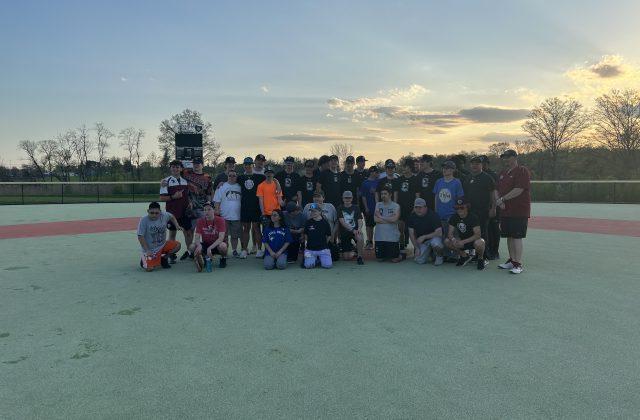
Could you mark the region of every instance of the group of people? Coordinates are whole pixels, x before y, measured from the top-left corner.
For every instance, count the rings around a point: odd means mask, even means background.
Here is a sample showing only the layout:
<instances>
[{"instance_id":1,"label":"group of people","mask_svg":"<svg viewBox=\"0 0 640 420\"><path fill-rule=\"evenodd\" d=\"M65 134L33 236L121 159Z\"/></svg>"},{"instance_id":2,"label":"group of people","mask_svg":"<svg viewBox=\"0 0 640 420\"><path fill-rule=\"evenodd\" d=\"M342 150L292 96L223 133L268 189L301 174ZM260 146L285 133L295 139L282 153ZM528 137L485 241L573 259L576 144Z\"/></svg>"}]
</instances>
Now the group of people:
<instances>
[{"instance_id":1,"label":"group of people","mask_svg":"<svg viewBox=\"0 0 640 420\"><path fill-rule=\"evenodd\" d=\"M505 168L498 174L492 171L487 155L472 156L467 170L465 156L457 155L443 163L440 170L434 168L434 158L427 154L415 159L406 159L400 167L391 159L385 160L383 170L374 165L367 168L365 156L347 156L340 172L338 156L323 156L317 160L306 160L301 174L294 169L295 160L291 156L284 159L284 170L277 172L265 166L266 158L261 154L243 159L241 173L234 157L226 157L223 171L214 178L204 172L202 158L194 158L192 168L185 168L178 159L170 163L170 175L161 181L160 200L167 206L163 212L158 202L150 203L147 215L140 220L137 234L142 253L140 266L149 271L159 266L168 268L177 261L181 245L176 239L177 230L183 231L185 248L179 260L194 259L198 272L210 268L215 254L220 255L219 267L225 268L228 255L245 260L250 254L263 259L265 269L283 269L303 255L301 266L308 269L316 267L330 268L336 259L353 260L362 266L365 250L374 250L377 260L397 263L407 258L407 245L411 243L415 263L440 265L449 260L462 267L475 260L477 270L484 270L489 260L498 259L500 236L507 238L509 259L498 266L515 274L523 272L522 255L530 209L530 174L527 168L518 164L515 150L507 150L500 156Z\"/></svg>"}]
</instances>

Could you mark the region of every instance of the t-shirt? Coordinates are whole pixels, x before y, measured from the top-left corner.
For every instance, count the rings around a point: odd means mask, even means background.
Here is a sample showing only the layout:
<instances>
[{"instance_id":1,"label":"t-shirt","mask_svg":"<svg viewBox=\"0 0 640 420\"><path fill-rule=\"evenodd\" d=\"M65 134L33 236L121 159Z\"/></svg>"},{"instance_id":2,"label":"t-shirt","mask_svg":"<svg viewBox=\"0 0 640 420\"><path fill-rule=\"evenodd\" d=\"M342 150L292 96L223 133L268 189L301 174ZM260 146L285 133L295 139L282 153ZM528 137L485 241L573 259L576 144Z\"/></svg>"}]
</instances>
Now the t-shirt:
<instances>
[{"instance_id":1,"label":"t-shirt","mask_svg":"<svg viewBox=\"0 0 640 420\"><path fill-rule=\"evenodd\" d=\"M523 192L517 197L505 201L505 209L501 211L501 215L507 217L530 217L530 206L531 202L530 191L530 171L525 167L519 165L510 170L504 170L500 173L498 181L498 192L501 197L508 193L514 188L522 188Z\"/></svg>"},{"instance_id":2,"label":"t-shirt","mask_svg":"<svg viewBox=\"0 0 640 420\"><path fill-rule=\"evenodd\" d=\"M300 183L301 177L297 172L288 173L285 171L281 171L274 176L280 183L282 189L283 195L285 202L293 201L297 202L297 192L301 191L301 187Z\"/></svg>"},{"instance_id":3,"label":"t-shirt","mask_svg":"<svg viewBox=\"0 0 640 420\"><path fill-rule=\"evenodd\" d=\"M228 181L228 176L226 172L220 172L216 177L213 182L213 186L214 190L220 188L222 184Z\"/></svg>"},{"instance_id":4,"label":"t-shirt","mask_svg":"<svg viewBox=\"0 0 640 420\"><path fill-rule=\"evenodd\" d=\"M256 195L263 198L263 215L270 215L276 209L280 209L279 199L282 195L282 193L277 191L277 185L275 181L270 183L264 181L259 184L257 190Z\"/></svg>"},{"instance_id":5,"label":"t-shirt","mask_svg":"<svg viewBox=\"0 0 640 420\"><path fill-rule=\"evenodd\" d=\"M367 169L359 170L356 166L355 170L360 176L361 180L366 180L369 176L369 170Z\"/></svg>"},{"instance_id":6,"label":"t-shirt","mask_svg":"<svg viewBox=\"0 0 640 420\"><path fill-rule=\"evenodd\" d=\"M241 187L241 211L244 213L257 212L259 209L259 202L256 194L258 185L265 180L265 176L260 174L254 173L250 175L246 174L241 175L238 180Z\"/></svg>"},{"instance_id":7,"label":"t-shirt","mask_svg":"<svg viewBox=\"0 0 640 420\"><path fill-rule=\"evenodd\" d=\"M354 198L354 202L357 196L359 188L362 182L361 176L357 171L349 175L346 171L340 172L341 192L347 191L351 191Z\"/></svg>"},{"instance_id":8,"label":"t-shirt","mask_svg":"<svg viewBox=\"0 0 640 420\"><path fill-rule=\"evenodd\" d=\"M292 243L292 236L290 231L288 227L280 227L265 227L262 233L262 242L269 245L274 252L278 252L284 245L286 243Z\"/></svg>"},{"instance_id":9,"label":"t-shirt","mask_svg":"<svg viewBox=\"0 0 640 420\"><path fill-rule=\"evenodd\" d=\"M449 220L449 224L455 228L454 236L456 236L463 240L471 237L474 233L473 228L480 225L478 217L474 214L469 211L465 218L461 218L457 213L452 216Z\"/></svg>"},{"instance_id":10,"label":"t-shirt","mask_svg":"<svg viewBox=\"0 0 640 420\"><path fill-rule=\"evenodd\" d=\"M328 222L332 230L335 228L338 219L337 214L336 208L330 203L324 203L321 206L320 204L322 217ZM311 219L310 209L309 211L310 203L303 208L303 213L306 219Z\"/></svg>"},{"instance_id":11,"label":"t-shirt","mask_svg":"<svg viewBox=\"0 0 640 420\"><path fill-rule=\"evenodd\" d=\"M297 230L304 227L307 219L301 211L294 215L288 212L284 212L284 220L287 227L292 230ZM297 239L300 235L292 232L292 236Z\"/></svg>"},{"instance_id":12,"label":"t-shirt","mask_svg":"<svg viewBox=\"0 0 640 420\"><path fill-rule=\"evenodd\" d=\"M358 221L362 218L362 214L358 206L352 204L350 207L340 206L338 209L338 218L344 218L345 223L351 227L351 229L358 229ZM348 231L340 223L340 231Z\"/></svg>"},{"instance_id":13,"label":"t-shirt","mask_svg":"<svg viewBox=\"0 0 640 420\"><path fill-rule=\"evenodd\" d=\"M189 189L189 198L193 209L200 210L203 208L204 204L210 200L209 197L213 195L213 185L211 177L206 173L198 174L189 169L183 169L182 177L187 180Z\"/></svg>"},{"instance_id":14,"label":"t-shirt","mask_svg":"<svg viewBox=\"0 0 640 420\"><path fill-rule=\"evenodd\" d=\"M150 251L155 254L161 250L166 241L166 235L167 225L170 220L172 215L166 212L161 212L159 216L156 220L153 220L147 215L141 218L138 225L137 235L144 237ZM144 248L140 248L144 251Z\"/></svg>"},{"instance_id":15,"label":"t-shirt","mask_svg":"<svg viewBox=\"0 0 640 420\"><path fill-rule=\"evenodd\" d=\"M376 199L375 201L375 194L379 182L379 178L374 180L367 179L363 181L363 182L360 188L360 194L366 201L367 207L371 213L375 210Z\"/></svg>"},{"instance_id":16,"label":"t-shirt","mask_svg":"<svg viewBox=\"0 0 640 420\"><path fill-rule=\"evenodd\" d=\"M394 223L376 223L374 234L375 241L394 242L399 242L400 234L398 227L398 222ZM375 210L378 215L386 218L400 213L400 206L396 203L392 201L387 204L381 201L376 204Z\"/></svg>"},{"instance_id":17,"label":"t-shirt","mask_svg":"<svg viewBox=\"0 0 640 420\"><path fill-rule=\"evenodd\" d=\"M405 209L412 209L414 204L415 196L415 191L413 187L415 183L412 179L413 177L401 176L395 180L395 189L398 193L398 197L397 201L401 208Z\"/></svg>"},{"instance_id":18,"label":"t-shirt","mask_svg":"<svg viewBox=\"0 0 640 420\"><path fill-rule=\"evenodd\" d=\"M256 174L260 175L264 175L265 169L264 167L260 169L256 167L253 168L253 173Z\"/></svg>"},{"instance_id":19,"label":"t-shirt","mask_svg":"<svg viewBox=\"0 0 640 420\"><path fill-rule=\"evenodd\" d=\"M320 251L328 248L327 238L331 236L332 232L331 228L326 220L323 218L319 220L310 219L306 221L304 233L307 235L307 241L306 248L313 251Z\"/></svg>"},{"instance_id":20,"label":"t-shirt","mask_svg":"<svg viewBox=\"0 0 640 420\"><path fill-rule=\"evenodd\" d=\"M427 210L426 214L422 216L419 216L415 213L411 213L408 219L407 224L408 228L414 229L416 237L418 237L432 233L437 229L442 227L440 219L435 211L431 210Z\"/></svg>"},{"instance_id":21,"label":"t-shirt","mask_svg":"<svg viewBox=\"0 0 640 420\"><path fill-rule=\"evenodd\" d=\"M463 182L463 188L465 195L465 197L471 205L470 210L479 217L484 219L488 218L488 213L491 206L492 198L491 192L495 189L495 183L491 176L484 172L476 174L471 173Z\"/></svg>"},{"instance_id":22,"label":"t-shirt","mask_svg":"<svg viewBox=\"0 0 640 420\"><path fill-rule=\"evenodd\" d=\"M165 207L166 211L174 215L178 219L183 217L185 212L189 206L189 197L188 184L187 180L181 177L177 178L173 176L168 176L161 181L160 195L169 197L169 201L166 201ZM182 197L177 199L170 198L172 195L179 191L182 191Z\"/></svg>"},{"instance_id":23,"label":"t-shirt","mask_svg":"<svg viewBox=\"0 0 640 420\"><path fill-rule=\"evenodd\" d=\"M420 193L420 197L424 199L427 203L428 208L431 210L435 210L435 198L434 194L433 189L437 180L443 177L442 172L435 170L431 170L433 171L427 173L422 171L418 173L414 179L414 192Z\"/></svg>"},{"instance_id":24,"label":"t-shirt","mask_svg":"<svg viewBox=\"0 0 640 420\"><path fill-rule=\"evenodd\" d=\"M436 205L436 210L441 220L448 220L449 217L455 213L454 204L457 199L464 196L464 192L460 180L456 178L453 178L447 182L444 178L440 178L436 183L433 191L435 195Z\"/></svg>"},{"instance_id":25,"label":"t-shirt","mask_svg":"<svg viewBox=\"0 0 640 420\"><path fill-rule=\"evenodd\" d=\"M302 201L301 205L304 206L309 203L313 202L313 196L316 187L317 177L313 174L310 178L304 175L300 177L300 188L302 196Z\"/></svg>"},{"instance_id":26,"label":"t-shirt","mask_svg":"<svg viewBox=\"0 0 640 420\"><path fill-rule=\"evenodd\" d=\"M226 230L225 221L221 216L215 215L213 220L208 220L205 216L197 220L195 232L201 235L202 241L204 243L210 245L218 239L220 232L225 232Z\"/></svg>"},{"instance_id":27,"label":"t-shirt","mask_svg":"<svg viewBox=\"0 0 640 420\"><path fill-rule=\"evenodd\" d=\"M391 199L394 200L394 193L397 189L398 185L397 185L396 181L400 177L396 174L394 174L393 177L389 177L384 174L385 176L379 179L379 182L377 186L377 191L379 195L382 189L390 189L392 193L391 194ZM382 200L381 196L379 200Z\"/></svg>"},{"instance_id":28,"label":"t-shirt","mask_svg":"<svg viewBox=\"0 0 640 420\"><path fill-rule=\"evenodd\" d=\"M318 181L321 185L322 191L324 192L325 202L331 203L335 206L340 205L341 201L341 188L340 175L338 172L334 172L329 169L319 172Z\"/></svg>"},{"instance_id":29,"label":"t-shirt","mask_svg":"<svg viewBox=\"0 0 640 420\"><path fill-rule=\"evenodd\" d=\"M220 203L220 216L229 221L236 221L240 220L241 200L241 187L239 183L231 184L225 181L216 191L214 195L214 202Z\"/></svg>"}]
</instances>

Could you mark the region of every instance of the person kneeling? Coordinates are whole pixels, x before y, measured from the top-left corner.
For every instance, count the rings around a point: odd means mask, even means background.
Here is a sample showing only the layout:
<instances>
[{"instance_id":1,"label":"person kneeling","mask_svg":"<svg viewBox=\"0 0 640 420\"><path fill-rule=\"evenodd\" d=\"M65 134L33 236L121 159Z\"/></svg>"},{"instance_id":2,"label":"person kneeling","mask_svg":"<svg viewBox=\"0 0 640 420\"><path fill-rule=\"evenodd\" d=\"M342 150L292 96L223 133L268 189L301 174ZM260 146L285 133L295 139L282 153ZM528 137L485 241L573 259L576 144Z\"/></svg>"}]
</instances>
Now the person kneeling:
<instances>
[{"instance_id":1,"label":"person kneeling","mask_svg":"<svg viewBox=\"0 0 640 420\"><path fill-rule=\"evenodd\" d=\"M484 258L485 242L481 237L481 229L479 220L477 216L469 212L469 204L463 199L457 199L455 205L456 213L449 220L448 236L445 240L445 245L450 249L457 253L459 257L456 266L465 266L472 258L468 251L475 250L477 257L477 270L483 270L488 263Z\"/></svg>"},{"instance_id":2,"label":"person kneeling","mask_svg":"<svg viewBox=\"0 0 640 420\"><path fill-rule=\"evenodd\" d=\"M168 257L178 252L180 248L180 243L174 240L166 240L167 225L170 221L178 231L182 229L175 217L170 213L161 211L160 204L156 202L151 202L148 208L147 215L140 219L137 231L138 240L141 247L141 255L140 266L147 271L153 271L154 267L161 266L166 269L171 268Z\"/></svg>"},{"instance_id":3,"label":"person kneeling","mask_svg":"<svg viewBox=\"0 0 640 420\"><path fill-rule=\"evenodd\" d=\"M320 260L320 265L324 268L332 268L331 252L328 245L328 241L332 236L332 230L328 222L322 216L320 206L316 203L311 203L308 208L310 217L305 224L304 235L306 243L306 247L304 253L304 267L308 269L314 268L318 259Z\"/></svg>"},{"instance_id":4,"label":"person kneeling","mask_svg":"<svg viewBox=\"0 0 640 420\"><path fill-rule=\"evenodd\" d=\"M416 198L414 202L414 209L408 218L409 237L414 249L414 261L419 264L425 264L432 252L435 256L434 261L434 265L443 265L443 259L442 253L443 247L441 221L435 212L427 208L426 201L421 198Z\"/></svg>"},{"instance_id":5,"label":"person kneeling","mask_svg":"<svg viewBox=\"0 0 640 420\"><path fill-rule=\"evenodd\" d=\"M264 228L262 235L262 242L265 244L266 252L263 260L264 268L271 271L275 266L279 269L285 269L287 265L287 249L292 241L292 236L289 228L283 225L283 216L282 211L277 209L272 211L269 224Z\"/></svg>"},{"instance_id":6,"label":"person kneeling","mask_svg":"<svg viewBox=\"0 0 640 420\"><path fill-rule=\"evenodd\" d=\"M222 268L226 267L227 244L225 242L226 224L223 218L215 214L214 208L211 203L205 203L203 207L204 216L197 220L195 232L194 245L195 243L194 259L198 273L201 272L205 266L203 254L212 261L214 253L221 256L219 267Z\"/></svg>"}]
</instances>

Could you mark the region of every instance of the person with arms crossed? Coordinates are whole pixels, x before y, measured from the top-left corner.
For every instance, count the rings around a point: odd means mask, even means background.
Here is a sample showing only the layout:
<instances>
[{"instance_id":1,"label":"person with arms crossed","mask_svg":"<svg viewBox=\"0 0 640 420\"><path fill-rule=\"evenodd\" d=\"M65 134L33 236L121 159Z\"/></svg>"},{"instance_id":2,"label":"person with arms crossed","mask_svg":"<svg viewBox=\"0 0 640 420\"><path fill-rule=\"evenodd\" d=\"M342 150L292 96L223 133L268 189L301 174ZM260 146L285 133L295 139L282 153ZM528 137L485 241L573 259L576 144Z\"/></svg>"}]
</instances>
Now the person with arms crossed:
<instances>
[{"instance_id":1,"label":"person with arms crossed","mask_svg":"<svg viewBox=\"0 0 640 420\"><path fill-rule=\"evenodd\" d=\"M339 231L340 245L340 251L344 260L349 260L354 257L353 244L355 241L357 254L357 265L364 265L363 259L364 239L362 233L362 215L358 206L353 204L353 194L350 190L343 191L343 205L338 208Z\"/></svg>"},{"instance_id":2,"label":"person with arms crossed","mask_svg":"<svg viewBox=\"0 0 640 420\"><path fill-rule=\"evenodd\" d=\"M375 225L374 217L376 202L377 189L379 182L378 168L375 166L371 166L368 171L368 178L361 183L360 192L361 201L364 212L364 216L366 231L366 242L365 249L369 250L373 249L373 229Z\"/></svg>"},{"instance_id":3,"label":"person with arms crossed","mask_svg":"<svg viewBox=\"0 0 640 420\"><path fill-rule=\"evenodd\" d=\"M227 172L228 180L221 185L216 191L214 195L214 206L215 212L221 216L225 220L226 232L225 240L228 246L230 242L234 258L240 257L237 248L238 242L242 235L241 212L241 187L237 180L237 173L234 168Z\"/></svg>"},{"instance_id":4,"label":"person with arms crossed","mask_svg":"<svg viewBox=\"0 0 640 420\"><path fill-rule=\"evenodd\" d=\"M173 215L183 228L183 233L185 241L185 248L189 248L193 239L193 235L191 219L189 215L190 211L190 205L188 193L188 183L186 179L182 178L181 174L183 167L182 161L174 160L169 163L171 175L165 178L161 181L160 196L160 201L165 202L165 211ZM170 222L167 227L169 231L169 240L176 241L177 228ZM174 264L177 258L176 254L169 254L169 263ZM187 258L189 252L185 252L182 259Z\"/></svg>"},{"instance_id":5,"label":"person with arms crossed","mask_svg":"<svg viewBox=\"0 0 640 420\"><path fill-rule=\"evenodd\" d=\"M500 208L500 222L501 236L507 239L509 258L505 263L498 265L502 269L508 269L513 274L520 274L523 270L522 260L523 254L523 240L526 236L531 203L530 190L530 173L527 168L518 164L517 153L513 150L507 150L500 156L506 168L499 175L496 205Z\"/></svg>"},{"instance_id":6,"label":"person with arms crossed","mask_svg":"<svg viewBox=\"0 0 640 420\"><path fill-rule=\"evenodd\" d=\"M259 200L256 194L258 185L267 178L263 175L254 173L254 160L250 157L246 157L243 162L244 174L239 177L239 183L241 187L241 215L240 219L242 224L241 249L240 258L245 260L250 252L248 247L250 235L253 243L253 248L252 253L262 249L262 245L260 223L261 216Z\"/></svg>"},{"instance_id":7,"label":"person with arms crossed","mask_svg":"<svg viewBox=\"0 0 640 420\"><path fill-rule=\"evenodd\" d=\"M140 266L147 271L153 271L153 269L159 266L166 269L171 267L168 260L168 255L174 254L179 251L181 244L174 240L166 240L166 236L167 226L169 222L173 223L177 230L183 230L174 216L170 213L161 211L160 204L156 202L151 202L148 207L147 215L140 219L137 230L137 235L138 241L141 247L141 255Z\"/></svg>"},{"instance_id":8,"label":"person with arms crossed","mask_svg":"<svg viewBox=\"0 0 640 420\"><path fill-rule=\"evenodd\" d=\"M458 254L458 260L455 266L464 266L473 258L469 253L470 250L475 250L477 258L477 270L484 270L488 262L484 259L485 243L481 236L481 229L479 219L475 214L469 211L469 203L463 198L456 200L455 208L456 212L449 220L450 225L445 243L447 248Z\"/></svg>"},{"instance_id":9,"label":"person with arms crossed","mask_svg":"<svg viewBox=\"0 0 640 420\"><path fill-rule=\"evenodd\" d=\"M390 258L392 263L397 263L401 261L400 252L400 233L398 227L398 221L400 214L400 206L391 199L392 195L392 191L388 188L384 188L379 192L381 199L376 205L374 216L374 220L376 224L374 236L375 242L375 253L378 261L383 261Z\"/></svg>"},{"instance_id":10,"label":"person with arms crossed","mask_svg":"<svg viewBox=\"0 0 640 420\"><path fill-rule=\"evenodd\" d=\"M286 268L287 264L287 249L292 241L291 233L288 227L284 225L284 220L282 211L278 209L274 209L270 216L270 221L263 231L262 239L266 249L263 262L264 269L269 270L276 268L281 270Z\"/></svg>"},{"instance_id":11,"label":"person with arms crossed","mask_svg":"<svg viewBox=\"0 0 640 420\"><path fill-rule=\"evenodd\" d=\"M423 198L416 198L414 201L414 211L409 217L407 223L409 231L409 237L414 248L414 261L419 264L425 264L431 254L435 254L434 265L438 266L443 264L443 258L442 253L443 249L442 232L442 228L440 220L435 211L428 209L426 202Z\"/></svg>"},{"instance_id":12,"label":"person with arms crossed","mask_svg":"<svg viewBox=\"0 0 640 420\"><path fill-rule=\"evenodd\" d=\"M314 268L319 258L321 268L332 268L332 263L331 252L328 245L328 241L332 236L332 230L328 223L322 216L321 210L319 205L312 202L309 206L310 217L306 222L304 232L305 245L303 267L307 269Z\"/></svg>"},{"instance_id":13,"label":"person with arms crossed","mask_svg":"<svg viewBox=\"0 0 640 420\"><path fill-rule=\"evenodd\" d=\"M213 260L213 255L217 254L221 256L219 264L219 268L225 268L226 264L227 246L225 242L225 222L223 218L215 214L214 208L211 203L206 203L204 206L205 215L197 221L196 225L194 243L195 245L194 258L196 266L198 272L201 272L205 266L203 252L208 259Z\"/></svg>"}]
</instances>

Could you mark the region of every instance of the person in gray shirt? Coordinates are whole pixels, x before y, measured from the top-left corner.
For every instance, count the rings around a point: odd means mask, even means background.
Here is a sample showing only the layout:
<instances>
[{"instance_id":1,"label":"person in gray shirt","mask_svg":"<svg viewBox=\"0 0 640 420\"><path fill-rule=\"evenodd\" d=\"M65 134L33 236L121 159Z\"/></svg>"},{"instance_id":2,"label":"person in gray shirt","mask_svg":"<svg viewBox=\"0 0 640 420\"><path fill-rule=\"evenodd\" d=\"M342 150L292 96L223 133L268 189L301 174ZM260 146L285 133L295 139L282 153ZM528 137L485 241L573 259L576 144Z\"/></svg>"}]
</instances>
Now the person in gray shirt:
<instances>
[{"instance_id":1,"label":"person in gray shirt","mask_svg":"<svg viewBox=\"0 0 640 420\"><path fill-rule=\"evenodd\" d=\"M383 261L390 258L392 263L396 263L402 261L400 254L400 232L398 226L398 221L400 214L400 206L392 200L393 191L387 187L383 187L379 192L381 201L377 202L374 215L374 220L376 223L374 235L375 245L375 253L378 261Z\"/></svg>"},{"instance_id":2,"label":"person in gray shirt","mask_svg":"<svg viewBox=\"0 0 640 420\"><path fill-rule=\"evenodd\" d=\"M294 202L292 201L287 204L285 213L284 214L285 225L289 228L292 236L292 241L287 249L287 263L293 263L297 262L298 257L300 250L302 234L304 233L305 224L307 219L301 211L300 207Z\"/></svg>"},{"instance_id":3,"label":"person in gray shirt","mask_svg":"<svg viewBox=\"0 0 640 420\"><path fill-rule=\"evenodd\" d=\"M181 245L178 241L172 240L166 240L167 226L169 222L173 223L177 230L183 230L174 216L170 213L161 211L160 204L156 202L149 203L147 215L141 218L138 225L137 233L137 237L141 247L141 255L140 266L147 271L153 271L154 267L162 266L162 268L171 268L167 256L176 254L179 250Z\"/></svg>"},{"instance_id":4,"label":"person in gray shirt","mask_svg":"<svg viewBox=\"0 0 640 420\"><path fill-rule=\"evenodd\" d=\"M331 228L332 233L332 237L330 242L335 242L335 239L338 225L337 224L338 220L336 208L330 203L324 203L324 192L318 191L313 194L313 202L319 205L321 212L322 216L329 224ZM304 207L303 212L306 220L309 220L311 218L310 209L311 202Z\"/></svg>"}]
</instances>

